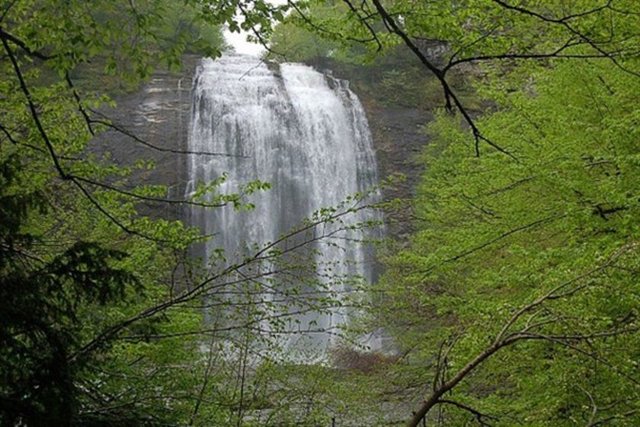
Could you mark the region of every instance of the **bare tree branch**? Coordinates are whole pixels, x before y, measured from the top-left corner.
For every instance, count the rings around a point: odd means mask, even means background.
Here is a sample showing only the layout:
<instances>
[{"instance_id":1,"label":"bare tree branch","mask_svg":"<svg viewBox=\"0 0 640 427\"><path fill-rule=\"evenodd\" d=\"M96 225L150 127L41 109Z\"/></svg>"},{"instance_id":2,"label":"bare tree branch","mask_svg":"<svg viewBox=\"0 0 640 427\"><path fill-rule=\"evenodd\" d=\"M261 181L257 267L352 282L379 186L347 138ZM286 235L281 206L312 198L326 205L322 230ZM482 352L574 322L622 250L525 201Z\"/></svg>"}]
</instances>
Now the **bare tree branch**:
<instances>
[{"instance_id":1,"label":"bare tree branch","mask_svg":"<svg viewBox=\"0 0 640 427\"><path fill-rule=\"evenodd\" d=\"M16 42L9 35L0 29L0 38L2 41L3 46L13 66L14 72L19 82L20 88L27 101L31 116L41 137L46 146L53 161L55 167L60 177L64 180L69 180L70 178L67 173L63 170L49 137L43 126L32 96L30 91L26 83L19 65L13 51L9 45L8 41Z\"/></svg>"},{"instance_id":2,"label":"bare tree branch","mask_svg":"<svg viewBox=\"0 0 640 427\"><path fill-rule=\"evenodd\" d=\"M87 112L82 104L82 101L68 72L65 75L65 80L74 97L79 111L83 117L87 125L88 130L91 135L95 136L95 132L93 128L91 120Z\"/></svg>"},{"instance_id":3,"label":"bare tree branch","mask_svg":"<svg viewBox=\"0 0 640 427\"><path fill-rule=\"evenodd\" d=\"M490 0L506 9L514 11L537 19L544 22L560 26L564 28L568 31L582 40L602 56L609 59L616 67L623 71L636 77L640 77L640 73L629 69L620 63L616 57L609 52L605 51L598 43L573 27L569 22L573 19L595 13L605 9L611 9L612 0L608 0L604 6L598 7L582 13L573 14L558 18L547 17L535 11L519 6L512 5L502 0Z\"/></svg>"},{"instance_id":4,"label":"bare tree branch","mask_svg":"<svg viewBox=\"0 0 640 427\"><path fill-rule=\"evenodd\" d=\"M172 199L152 197L141 194L108 184L97 181L76 175L72 175L74 179L84 182L93 186L104 188L132 198L155 203L179 205L185 205L206 208L217 208L227 206L228 202L218 203L211 203L199 202L183 199Z\"/></svg>"},{"instance_id":5,"label":"bare tree branch","mask_svg":"<svg viewBox=\"0 0 640 427\"><path fill-rule=\"evenodd\" d=\"M6 127L1 124L0 125L0 130L5 136L12 144L17 145L18 143L17 141L12 135Z\"/></svg>"},{"instance_id":6,"label":"bare tree branch","mask_svg":"<svg viewBox=\"0 0 640 427\"><path fill-rule=\"evenodd\" d=\"M138 143L159 152L166 152L183 155L211 156L230 157L247 158L248 156L226 153L216 152L181 150L160 147L142 139L134 133L119 125L114 123L103 114L97 111L90 109L92 113L102 118L89 118L90 123L99 124L107 127L132 139Z\"/></svg>"},{"instance_id":7,"label":"bare tree branch","mask_svg":"<svg viewBox=\"0 0 640 427\"><path fill-rule=\"evenodd\" d=\"M408 423L408 426L416 427L432 408L440 402L443 395L450 391L466 378L469 374L503 348L524 340L543 340L563 345L575 349L574 345L568 340L587 341L591 339L619 335L637 330L637 329L615 329L587 334L579 334L568 336L554 336L521 331L508 334L509 329L526 313L530 312L548 301L569 296L575 293L571 291L558 293L577 282L602 272L608 268L620 257L627 252L636 249L637 243L631 243L623 246L600 265L584 273L553 288L538 298L517 310L501 329L490 344L457 372L454 376L440 385L424 402ZM584 289L586 286L578 286L577 289Z\"/></svg>"},{"instance_id":8,"label":"bare tree branch","mask_svg":"<svg viewBox=\"0 0 640 427\"><path fill-rule=\"evenodd\" d=\"M7 32L0 26L0 38L4 41L10 41L20 48L26 53L30 56L37 58L41 60L49 60L54 58L57 56L51 56L38 51L35 51L29 48L25 42L17 37ZM13 52L11 55L7 52L10 57L13 56Z\"/></svg>"},{"instance_id":9,"label":"bare tree branch","mask_svg":"<svg viewBox=\"0 0 640 427\"><path fill-rule=\"evenodd\" d=\"M471 248L467 249L460 253L445 259L441 261L442 264L447 263L454 262L485 248L512 235L538 226L547 223L562 219L568 215L564 214L562 215L552 215L523 225L509 230L491 239ZM424 271L423 281L425 280L427 275L438 265L434 265Z\"/></svg>"},{"instance_id":10,"label":"bare tree branch","mask_svg":"<svg viewBox=\"0 0 640 427\"><path fill-rule=\"evenodd\" d=\"M408 48L415 54L422 63L438 80L443 88L445 97L447 110L453 111L453 104L462 115L465 121L471 128L475 143L476 156L480 155L479 145L481 141L486 143L498 151L508 156L517 161L517 159L514 155L485 137L481 132L467 110L452 89L449 83L445 77L446 73L445 70L440 69L427 58L418 47L410 38L399 26L394 19L381 4L380 0L371 0L379 13L390 32L394 33L400 37Z\"/></svg>"},{"instance_id":11,"label":"bare tree branch","mask_svg":"<svg viewBox=\"0 0 640 427\"><path fill-rule=\"evenodd\" d=\"M468 405L455 401L447 399L440 399L437 403L451 405L464 410L472 414L476 419L479 425L487 427L492 426L484 419L489 419L498 420L498 418L494 416L483 413L479 411Z\"/></svg>"}]
</instances>

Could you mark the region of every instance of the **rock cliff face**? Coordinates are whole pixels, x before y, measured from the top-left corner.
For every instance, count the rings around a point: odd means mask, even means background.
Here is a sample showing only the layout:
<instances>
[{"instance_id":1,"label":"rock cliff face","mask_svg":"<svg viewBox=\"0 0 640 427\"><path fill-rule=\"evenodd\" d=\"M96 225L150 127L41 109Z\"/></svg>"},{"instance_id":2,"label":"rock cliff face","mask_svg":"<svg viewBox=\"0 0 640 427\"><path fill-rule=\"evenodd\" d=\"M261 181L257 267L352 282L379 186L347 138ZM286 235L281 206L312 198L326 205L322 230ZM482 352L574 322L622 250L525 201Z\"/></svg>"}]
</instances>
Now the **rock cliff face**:
<instances>
[{"instance_id":1,"label":"rock cliff face","mask_svg":"<svg viewBox=\"0 0 640 427\"><path fill-rule=\"evenodd\" d=\"M118 98L116 108L101 112L110 119L116 129L112 129L99 135L93 143L91 149L95 152L108 155L117 165L128 167L133 166L141 161L150 161L156 166L152 168L135 169L129 179L130 185L141 184L164 185L168 187L168 198L181 198L184 193L187 154L185 152L187 145L191 92L194 71L200 58L194 56L184 56L183 71L177 73L159 71L138 91ZM169 219L179 218L182 214L178 205L165 205L163 206L146 206L146 212Z\"/></svg>"},{"instance_id":2,"label":"rock cliff face","mask_svg":"<svg viewBox=\"0 0 640 427\"><path fill-rule=\"evenodd\" d=\"M419 160L419 156L428 140L422 129L427 122L432 119L432 114L416 108L388 105L382 105L375 100L363 94L360 98L365 106L379 167L379 176L383 179L398 173L404 175L405 179L394 183L391 187L383 189L385 199L406 199L413 196L414 190L424 169L423 165ZM396 212L386 221L392 235L402 241L411 230L410 207Z\"/></svg>"},{"instance_id":3,"label":"rock cliff face","mask_svg":"<svg viewBox=\"0 0 640 427\"><path fill-rule=\"evenodd\" d=\"M137 92L121 97L116 109L104 112L125 133L112 130L101 135L95 142L94 147L99 152L109 152L117 164L125 166L131 165L140 160L149 160L155 162L155 169L135 171L129 180L133 183L162 184L169 187L169 196L173 198L183 197L186 180L186 150L190 112L191 93L194 71L199 59L193 55L184 58L184 67L181 73L157 72L150 81ZM376 94L376 85L380 78L373 75L374 71L356 67L346 67L323 60L310 64L321 71L332 69L335 77L351 81L351 88L359 97L365 109L372 134L381 179L396 173L406 174L407 180L385 191L385 198L406 198L410 196L422 170L417 158L427 140L421 129L432 115L423 108L385 100ZM389 224L392 235L401 236L408 231L408 212L401 213ZM176 206L148 207L147 212L167 218L180 218L183 214Z\"/></svg>"}]
</instances>

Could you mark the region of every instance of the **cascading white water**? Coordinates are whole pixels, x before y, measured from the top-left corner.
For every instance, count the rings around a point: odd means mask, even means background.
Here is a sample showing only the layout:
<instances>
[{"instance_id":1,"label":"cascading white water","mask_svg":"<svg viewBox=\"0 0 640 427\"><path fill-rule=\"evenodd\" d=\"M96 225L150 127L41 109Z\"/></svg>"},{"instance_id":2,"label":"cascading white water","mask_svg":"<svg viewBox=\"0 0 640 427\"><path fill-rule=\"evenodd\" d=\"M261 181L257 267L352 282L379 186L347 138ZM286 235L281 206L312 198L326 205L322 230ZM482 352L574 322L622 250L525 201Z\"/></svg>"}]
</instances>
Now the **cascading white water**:
<instances>
[{"instance_id":1,"label":"cascading white water","mask_svg":"<svg viewBox=\"0 0 640 427\"><path fill-rule=\"evenodd\" d=\"M205 211L193 210L193 222L214 237L206 245L207 259L222 247L228 259L248 252L253 244L261 245L273 241L319 209L338 205L351 195L369 190L377 184L376 164L366 117L358 99L348 88L347 83L322 74L307 66L298 64L267 65L250 56L230 54L216 60L204 59L198 68L195 78L189 145L189 151L227 153L231 156L207 157L192 155L189 166L189 192L193 192L197 183L211 182L226 173L228 177L218 190L222 193L235 193L247 182L258 180L271 183L272 189L250 196L255 209L247 212L239 212L231 207ZM332 279L356 275L370 281L373 275L370 248L360 242L362 232L350 230L336 232L337 225L322 225L324 232L331 235L315 244L315 276L337 295L350 291L344 281ZM296 291L297 296L281 306L290 313L287 333L297 329L307 331L288 340L289 347L314 347L324 350L333 342L335 329L347 321L348 309L336 308L325 311L303 309L304 303L299 302L309 287ZM347 222L355 224L377 219L371 211L361 210L349 215ZM277 279L270 282L274 288L282 286ZM272 298L275 292L265 292Z\"/></svg>"}]
</instances>

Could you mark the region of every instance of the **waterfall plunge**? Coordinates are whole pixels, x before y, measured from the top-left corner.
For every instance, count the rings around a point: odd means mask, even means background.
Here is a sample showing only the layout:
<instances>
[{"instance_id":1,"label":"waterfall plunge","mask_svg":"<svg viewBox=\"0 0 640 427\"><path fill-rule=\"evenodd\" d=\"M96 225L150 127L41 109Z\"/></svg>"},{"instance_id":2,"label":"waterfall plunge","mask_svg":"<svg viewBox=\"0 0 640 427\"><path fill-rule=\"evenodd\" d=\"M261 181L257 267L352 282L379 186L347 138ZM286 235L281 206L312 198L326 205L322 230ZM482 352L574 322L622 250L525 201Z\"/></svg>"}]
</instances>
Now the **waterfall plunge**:
<instances>
[{"instance_id":1,"label":"waterfall plunge","mask_svg":"<svg viewBox=\"0 0 640 427\"><path fill-rule=\"evenodd\" d=\"M228 153L228 157L190 156L188 192L193 193L196 183L208 183L227 172L228 178L217 191L224 193L235 193L247 182L258 180L271 183L272 189L250 196L255 209L241 213L229 206L207 211L196 209L192 211L192 222L214 237L206 245L207 260L222 248L228 260L249 254L252 246L273 242L319 209L338 205L351 195L369 190L377 184L376 164L365 114L359 101L344 82L324 75L302 64L282 64L277 71L253 57L231 54L214 61L205 58L198 68L195 79L189 140L189 151ZM244 285L260 283L257 301L271 308L262 311L280 319L279 312L288 313L278 332L285 336L287 352L297 350L321 354L335 341L336 329L347 321L349 310L341 306L319 311L312 307L319 302L313 285L303 285L292 291L298 285L283 281L284 275L245 273L257 279L242 283L229 294L242 293ZM315 263L311 275L339 300L351 288L341 277L360 276L369 282L374 278L370 247L358 241L366 234L361 231L336 231L338 225L319 225L313 232L333 235L313 244ZM377 219L374 212L362 210L348 215L347 223L354 224ZM314 295L314 301L308 304L303 301L306 295ZM276 330L266 322L261 323L263 330ZM276 268L269 264L264 271Z\"/></svg>"}]
</instances>

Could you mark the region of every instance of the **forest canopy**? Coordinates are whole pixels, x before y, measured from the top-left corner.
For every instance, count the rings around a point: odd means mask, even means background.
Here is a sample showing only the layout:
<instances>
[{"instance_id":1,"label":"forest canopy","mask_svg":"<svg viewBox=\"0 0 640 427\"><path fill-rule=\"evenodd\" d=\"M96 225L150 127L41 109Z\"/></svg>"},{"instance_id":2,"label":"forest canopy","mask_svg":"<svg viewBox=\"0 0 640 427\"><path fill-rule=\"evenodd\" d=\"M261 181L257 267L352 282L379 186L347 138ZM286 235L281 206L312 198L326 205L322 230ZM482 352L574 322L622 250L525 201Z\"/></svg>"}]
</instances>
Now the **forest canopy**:
<instances>
[{"instance_id":1,"label":"forest canopy","mask_svg":"<svg viewBox=\"0 0 640 427\"><path fill-rule=\"evenodd\" d=\"M435 425L632 426L640 424L638 212L640 205L638 146L640 123L640 9L634 0L480 0L289 2L279 6L263 1L146 0L142 1L20 0L0 4L0 98L0 424L17 425L253 425L248 410L268 411L275 425L328 425L335 414L371 425L430 422ZM345 348L336 352L336 366L350 357L360 357L346 372L330 365L282 365L267 357L248 374L246 363L256 335L253 327L270 309L257 304L244 328L238 327L231 355L217 331L203 321L203 298L218 282L262 261L282 262L282 252L258 247L253 256L207 270L189 256L189 247L205 238L182 222L145 216L139 203L177 203L214 209L226 204L249 208L244 195L268 189L267 183L248 183L242 194L220 194L218 182L207 183L191 198L169 199L167 189L153 186L126 187L130 170L104 161L86 148L94 136L114 126L98 112L120 93L135 90L159 67L177 68L186 52L216 57L224 50L222 27L249 32L277 60L311 61L319 56L354 67L384 64L386 89L400 80L418 100L427 94L436 119L425 124L424 172L413 198L389 202L386 209L411 207L413 233L407 241L391 241L379 250L385 273L371 288L361 326L364 330L383 329L397 347L393 355L366 355ZM328 209L310 221L334 222L345 212ZM400 54L413 57L411 68L393 65Z\"/></svg>"}]
</instances>

